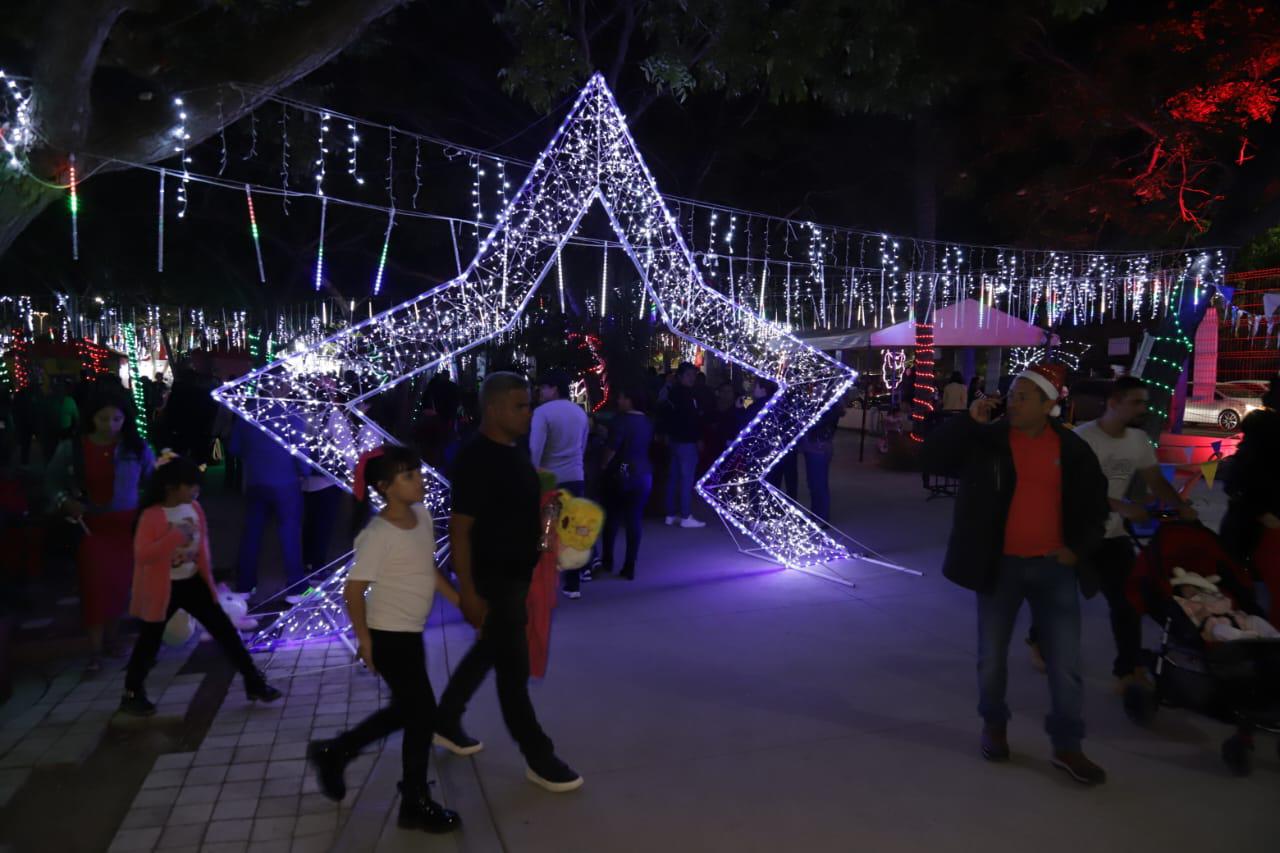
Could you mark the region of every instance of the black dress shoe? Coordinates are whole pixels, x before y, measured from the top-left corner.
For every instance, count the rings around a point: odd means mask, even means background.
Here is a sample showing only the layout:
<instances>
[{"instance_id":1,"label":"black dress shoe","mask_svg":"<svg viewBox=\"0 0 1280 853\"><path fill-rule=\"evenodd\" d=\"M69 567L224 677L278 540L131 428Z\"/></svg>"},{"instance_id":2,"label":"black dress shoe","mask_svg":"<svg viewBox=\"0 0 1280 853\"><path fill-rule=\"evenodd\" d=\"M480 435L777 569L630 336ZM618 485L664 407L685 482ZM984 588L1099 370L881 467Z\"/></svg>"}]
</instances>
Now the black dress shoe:
<instances>
[{"instance_id":1,"label":"black dress shoe","mask_svg":"<svg viewBox=\"0 0 1280 853\"><path fill-rule=\"evenodd\" d=\"M149 700L144 689L135 691L124 691L120 702L119 711L133 716L146 717L154 715L157 711L156 705Z\"/></svg>"},{"instance_id":2,"label":"black dress shoe","mask_svg":"<svg viewBox=\"0 0 1280 853\"><path fill-rule=\"evenodd\" d=\"M246 697L251 701L257 701L268 703L276 701L284 695L281 691L267 683L263 673L258 672L257 678L252 681L246 680L245 685Z\"/></svg>"},{"instance_id":3,"label":"black dress shoe","mask_svg":"<svg viewBox=\"0 0 1280 853\"><path fill-rule=\"evenodd\" d=\"M461 827L461 819L457 813L440 805L431 799L426 788L420 788L400 782L397 786L401 793L402 798L398 818L398 827L406 829L417 829L434 834L442 834L452 832Z\"/></svg>"},{"instance_id":4,"label":"black dress shoe","mask_svg":"<svg viewBox=\"0 0 1280 853\"><path fill-rule=\"evenodd\" d=\"M340 747L336 740L316 740L308 743L307 758L316 773L322 794L333 801L340 801L345 797L346 789L344 774L345 767L352 756Z\"/></svg>"}]
</instances>

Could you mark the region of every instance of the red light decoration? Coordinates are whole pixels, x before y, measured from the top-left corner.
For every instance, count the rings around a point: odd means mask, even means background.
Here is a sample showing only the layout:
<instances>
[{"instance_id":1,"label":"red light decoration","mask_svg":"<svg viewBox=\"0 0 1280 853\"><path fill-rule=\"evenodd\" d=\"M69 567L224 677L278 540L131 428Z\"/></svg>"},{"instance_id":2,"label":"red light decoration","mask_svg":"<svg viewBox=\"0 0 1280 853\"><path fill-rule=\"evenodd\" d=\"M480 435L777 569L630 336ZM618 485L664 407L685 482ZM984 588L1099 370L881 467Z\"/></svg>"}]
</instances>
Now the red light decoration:
<instances>
[{"instance_id":1,"label":"red light decoration","mask_svg":"<svg viewBox=\"0 0 1280 853\"><path fill-rule=\"evenodd\" d=\"M580 347L587 350L594 362L593 366L589 367L586 372L594 376L599 384L602 394L601 400L591 408L591 413L595 414L606 406L611 397L610 385L608 380L607 363L601 352L602 343L598 336L591 334L571 333L568 338L572 342L576 341Z\"/></svg>"},{"instance_id":2,"label":"red light decoration","mask_svg":"<svg viewBox=\"0 0 1280 853\"><path fill-rule=\"evenodd\" d=\"M111 355L110 351L105 347L87 340L81 339L75 341L75 346L82 369L90 372L95 376L107 375L111 373L109 362Z\"/></svg>"},{"instance_id":3,"label":"red light decoration","mask_svg":"<svg viewBox=\"0 0 1280 853\"><path fill-rule=\"evenodd\" d=\"M24 337L23 330L15 327L12 334L12 344L10 350L10 354L13 360L13 373L15 384L15 390L21 390L30 386L31 380L30 355L30 342Z\"/></svg>"},{"instance_id":4,"label":"red light decoration","mask_svg":"<svg viewBox=\"0 0 1280 853\"><path fill-rule=\"evenodd\" d=\"M935 409L933 398L936 391L934 349L934 328L932 322L916 323L916 347L913 394L913 408L911 417L919 427ZM917 430L912 430L911 439L917 442L923 441Z\"/></svg>"}]
</instances>

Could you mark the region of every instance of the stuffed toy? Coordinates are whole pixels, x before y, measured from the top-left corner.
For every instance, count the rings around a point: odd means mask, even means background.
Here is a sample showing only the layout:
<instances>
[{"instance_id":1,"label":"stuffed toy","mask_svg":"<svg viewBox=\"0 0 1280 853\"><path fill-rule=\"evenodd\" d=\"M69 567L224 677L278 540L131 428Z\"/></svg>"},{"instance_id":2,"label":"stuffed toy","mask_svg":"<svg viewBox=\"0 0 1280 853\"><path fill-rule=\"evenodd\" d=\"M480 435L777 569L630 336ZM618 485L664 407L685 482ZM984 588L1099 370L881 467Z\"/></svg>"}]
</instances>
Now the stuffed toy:
<instances>
[{"instance_id":1,"label":"stuffed toy","mask_svg":"<svg viewBox=\"0 0 1280 853\"><path fill-rule=\"evenodd\" d=\"M593 545L599 537L604 521L604 511L596 502L577 497L562 489L559 493L560 512L556 531L559 540L558 567L561 571L581 569L589 561Z\"/></svg>"},{"instance_id":2,"label":"stuffed toy","mask_svg":"<svg viewBox=\"0 0 1280 853\"><path fill-rule=\"evenodd\" d=\"M1174 599L1200 631L1203 639L1208 643L1227 642L1244 639L1280 638L1280 632L1266 620L1236 609L1233 602L1217 588L1218 575L1205 577L1176 566L1169 581L1174 591Z\"/></svg>"}]
</instances>

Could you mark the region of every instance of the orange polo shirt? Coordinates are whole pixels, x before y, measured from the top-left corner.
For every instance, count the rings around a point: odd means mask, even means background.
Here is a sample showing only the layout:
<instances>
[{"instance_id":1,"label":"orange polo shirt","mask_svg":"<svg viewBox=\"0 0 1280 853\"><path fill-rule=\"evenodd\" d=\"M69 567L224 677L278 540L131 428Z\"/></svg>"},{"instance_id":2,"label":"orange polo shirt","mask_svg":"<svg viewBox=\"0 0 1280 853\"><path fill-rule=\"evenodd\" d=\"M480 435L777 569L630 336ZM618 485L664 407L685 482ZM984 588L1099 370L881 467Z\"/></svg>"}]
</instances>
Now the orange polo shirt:
<instances>
[{"instance_id":1,"label":"orange polo shirt","mask_svg":"<svg viewBox=\"0 0 1280 853\"><path fill-rule=\"evenodd\" d=\"M1031 437L1017 429L1010 429L1010 443L1016 474L1016 485L1006 524L1004 550L1005 555L1020 557L1035 557L1049 554L1063 547L1061 445L1058 434L1047 425L1038 437Z\"/></svg>"}]
</instances>

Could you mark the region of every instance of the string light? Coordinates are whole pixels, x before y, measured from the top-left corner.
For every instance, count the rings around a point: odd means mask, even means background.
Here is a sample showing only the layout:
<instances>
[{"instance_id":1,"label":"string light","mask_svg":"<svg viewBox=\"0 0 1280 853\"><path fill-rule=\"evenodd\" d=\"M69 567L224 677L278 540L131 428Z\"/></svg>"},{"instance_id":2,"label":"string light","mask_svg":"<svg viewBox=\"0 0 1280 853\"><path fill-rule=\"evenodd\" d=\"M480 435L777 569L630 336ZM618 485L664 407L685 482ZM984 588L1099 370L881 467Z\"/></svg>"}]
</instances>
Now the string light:
<instances>
[{"instance_id":1,"label":"string light","mask_svg":"<svg viewBox=\"0 0 1280 853\"><path fill-rule=\"evenodd\" d=\"M216 398L265 431L291 454L303 457L333 481L349 489L362 433L381 443L392 439L362 411L373 396L450 362L466 350L515 328L562 245L592 201L600 198L628 254L651 291L663 320L693 349L700 345L733 363L779 382L780 389L696 485L699 493L733 527L784 566L803 566L849 556L823 525L764 480L769 470L852 384L855 373L708 286L627 129L622 114L600 75L593 77L490 232L482 240L476 256L459 277L215 391ZM426 503L436 515L447 508L447 482L439 472L425 466ZM501 303L500 252L509 255L508 287L515 296L505 308Z\"/></svg>"},{"instance_id":2,"label":"string light","mask_svg":"<svg viewBox=\"0 0 1280 853\"><path fill-rule=\"evenodd\" d=\"M601 297L600 304L600 315L602 319L606 316L606 309L608 286L608 251L607 246L602 249Z\"/></svg>"},{"instance_id":3,"label":"string light","mask_svg":"<svg viewBox=\"0 0 1280 853\"><path fill-rule=\"evenodd\" d=\"M141 380L136 329L134 324L130 323L122 326L130 376L131 392L135 408L134 415L138 433L145 441L148 437L149 430L146 415L145 395Z\"/></svg>"},{"instance_id":4,"label":"string light","mask_svg":"<svg viewBox=\"0 0 1280 853\"><path fill-rule=\"evenodd\" d=\"M348 175L359 185L363 185L365 182L363 178L359 176L357 159L358 155L358 146L360 138L356 124L348 121L347 125L350 140L348 146Z\"/></svg>"},{"instance_id":5,"label":"string light","mask_svg":"<svg viewBox=\"0 0 1280 853\"><path fill-rule=\"evenodd\" d=\"M0 83L4 83L4 90L10 104L9 119L0 125L0 143L8 157L8 167L18 172L26 172L26 154L37 139L32 119L31 101L32 97L31 93L23 93L17 82L7 76L4 71L0 69Z\"/></svg>"},{"instance_id":6,"label":"string light","mask_svg":"<svg viewBox=\"0 0 1280 853\"><path fill-rule=\"evenodd\" d=\"M288 179L289 173L289 155L288 120L288 106L282 105L280 124L281 128L281 187L282 207L286 216L288 215L288 200L290 195Z\"/></svg>"},{"instance_id":7,"label":"string light","mask_svg":"<svg viewBox=\"0 0 1280 853\"><path fill-rule=\"evenodd\" d=\"M266 284L264 267L260 242L260 238L251 189L249 184L245 184L245 190L251 234L254 246L260 282Z\"/></svg>"},{"instance_id":8,"label":"string light","mask_svg":"<svg viewBox=\"0 0 1280 853\"><path fill-rule=\"evenodd\" d=\"M187 128L187 121L188 117L183 99L175 96L173 103L177 111L179 124L171 133L175 139L174 150L179 155L182 168L182 178L177 190L177 198L179 206L177 217L184 220L188 203L187 187L190 181L189 165L192 161L187 151L187 146L190 135Z\"/></svg>"},{"instance_id":9,"label":"string light","mask_svg":"<svg viewBox=\"0 0 1280 853\"><path fill-rule=\"evenodd\" d=\"M164 272L164 240L165 218L165 186L166 170L162 167L159 171L158 192L157 237L157 272Z\"/></svg>"},{"instance_id":10,"label":"string light","mask_svg":"<svg viewBox=\"0 0 1280 853\"><path fill-rule=\"evenodd\" d=\"M319 292L322 286L324 266L324 248L326 224L327 205L328 201L327 198L321 198L321 205L320 234L317 250L317 256L314 281L314 288L316 292Z\"/></svg>"},{"instance_id":11,"label":"string light","mask_svg":"<svg viewBox=\"0 0 1280 853\"><path fill-rule=\"evenodd\" d=\"M77 172L74 152L69 157L69 186L68 205L70 216L73 260L79 260L78 223L78 214L79 210Z\"/></svg>"},{"instance_id":12,"label":"string light","mask_svg":"<svg viewBox=\"0 0 1280 853\"><path fill-rule=\"evenodd\" d=\"M395 210L393 209L388 218L388 219L374 283L373 294L376 296L380 294L386 262L388 255L390 238L394 224Z\"/></svg>"},{"instance_id":13,"label":"string light","mask_svg":"<svg viewBox=\"0 0 1280 853\"><path fill-rule=\"evenodd\" d=\"M329 128L330 114L326 112L321 115L319 127L318 144L318 155L314 165L316 169L314 178L315 182L315 191L318 196L325 196L324 183L326 175L326 156L328 152L326 144Z\"/></svg>"}]
</instances>

